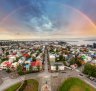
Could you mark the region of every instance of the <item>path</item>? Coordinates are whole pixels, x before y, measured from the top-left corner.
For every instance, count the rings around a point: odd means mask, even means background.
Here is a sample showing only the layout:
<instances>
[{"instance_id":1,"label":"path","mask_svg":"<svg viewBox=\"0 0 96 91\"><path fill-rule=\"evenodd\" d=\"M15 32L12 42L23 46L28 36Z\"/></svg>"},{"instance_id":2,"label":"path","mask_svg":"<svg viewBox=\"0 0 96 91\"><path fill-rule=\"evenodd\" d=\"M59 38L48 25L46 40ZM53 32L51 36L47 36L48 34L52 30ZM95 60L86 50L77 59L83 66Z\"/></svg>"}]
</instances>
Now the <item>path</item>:
<instances>
[{"instance_id":1,"label":"path","mask_svg":"<svg viewBox=\"0 0 96 91\"><path fill-rule=\"evenodd\" d=\"M44 64L45 70L44 71L41 75L40 86L40 91L51 91L51 75L48 71L48 63L47 59L48 55L47 53L47 49L45 47L45 63L44 61L45 65Z\"/></svg>"}]
</instances>

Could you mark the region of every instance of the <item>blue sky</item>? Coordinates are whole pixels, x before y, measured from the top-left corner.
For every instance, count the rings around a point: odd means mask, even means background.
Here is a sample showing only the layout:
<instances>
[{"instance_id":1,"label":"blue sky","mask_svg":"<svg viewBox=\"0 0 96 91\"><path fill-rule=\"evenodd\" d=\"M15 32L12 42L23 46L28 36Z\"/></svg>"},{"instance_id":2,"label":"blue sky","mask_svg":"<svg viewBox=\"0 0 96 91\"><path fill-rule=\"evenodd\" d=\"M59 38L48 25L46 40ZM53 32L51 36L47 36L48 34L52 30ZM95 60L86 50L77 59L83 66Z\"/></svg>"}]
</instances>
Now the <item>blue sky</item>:
<instances>
[{"instance_id":1,"label":"blue sky","mask_svg":"<svg viewBox=\"0 0 96 91\"><path fill-rule=\"evenodd\" d=\"M67 37L71 37L69 36L72 35L72 37L76 37L79 35L80 35L79 37L84 37L89 35L92 30L93 32L90 36L92 36L94 32L95 33L96 15L96 0L0 0L0 29L2 36L9 36L10 34L12 35L17 35L15 36L14 36L14 39L18 36L18 38L35 38L36 36L40 38L42 38L42 36L46 36L43 38L52 38L54 35L54 39L56 37L60 38L61 35L61 38ZM31 37L27 36L30 35ZM13 38L13 37L11 37L9 38ZM75 26L76 24L76 28ZM87 32L88 30L88 34ZM81 22L78 22L79 21ZM83 35L84 34L86 35Z\"/></svg>"}]
</instances>

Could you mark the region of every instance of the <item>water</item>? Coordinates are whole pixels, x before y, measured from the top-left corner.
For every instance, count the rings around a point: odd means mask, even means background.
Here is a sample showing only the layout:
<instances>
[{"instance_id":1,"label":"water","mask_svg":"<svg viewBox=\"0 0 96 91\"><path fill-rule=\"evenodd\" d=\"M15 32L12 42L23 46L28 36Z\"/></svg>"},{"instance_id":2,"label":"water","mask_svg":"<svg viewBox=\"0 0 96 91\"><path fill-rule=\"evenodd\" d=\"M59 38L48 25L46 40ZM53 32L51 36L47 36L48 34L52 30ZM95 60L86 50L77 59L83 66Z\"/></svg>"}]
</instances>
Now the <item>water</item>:
<instances>
[{"instance_id":1,"label":"water","mask_svg":"<svg viewBox=\"0 0 96 91\"><path fill-rule=\"evenodd\" d=\"M93 45L93 43L96 43L96 41L90 41L80 40L76 41L78 40L74 41L76 40L72 41L68 41L67 43L69 43L73 45L79 45L77 46L82 45L87 45L88 44Z\"/></svg>"}]
</instances>

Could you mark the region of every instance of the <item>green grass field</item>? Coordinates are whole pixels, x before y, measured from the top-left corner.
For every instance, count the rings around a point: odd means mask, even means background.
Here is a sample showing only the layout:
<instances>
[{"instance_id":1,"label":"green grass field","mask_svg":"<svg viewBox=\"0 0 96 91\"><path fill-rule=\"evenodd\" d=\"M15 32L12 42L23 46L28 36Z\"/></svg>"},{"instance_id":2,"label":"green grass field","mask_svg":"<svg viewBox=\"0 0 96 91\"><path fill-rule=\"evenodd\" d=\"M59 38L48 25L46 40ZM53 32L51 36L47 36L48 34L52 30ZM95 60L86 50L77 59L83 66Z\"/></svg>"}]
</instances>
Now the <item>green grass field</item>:
<instances>
[{"instance_id":1,"label":"green grass field","mask_svg":"<svg viewBox=\"0 0 96 91\"><path fill-rule=\"evenodd\" d=\"M95 89L83 81L78 78L77 78L71 77L73 78L69 78L63 82L58 91L96 91L96 89Z\"/></svg>"},{"instance_id":2,"label":"green grass field","mask_svg":"<svg viewBox=\"0 0 96 91\"><path fill-rule=\"evenodd\" d=\"M38 81L37 81L33 79L29 79L28 81L27 79L27 84L24 89L23 91L38 91L38 87L39 85ZM14 85L5 90L6 91L16 91L21 85L21 83L18 83Z\"/></svg>"},{"instance_id":3,"label":"green grass field","mask_svg":"<svg viewBox=\"0 0 96 91\"><path fill-rule=\"evenodd\" d=\"M37 81L33 79L29 79L31 80L27 80L27 86L26 86L24 91L38 91L38 87L39 85L38 81Z\"/></svg>"},{"instance_id":4,"label":"green grass field","mask_svg":"<svg viewBox=\"0 0 96 91\"><path fill-rule=\"evenodd\" d=\"M21 83L18 83L14 85L5 90L6 91L15 91L20 87Z\"/></svg>"}]
</instances>

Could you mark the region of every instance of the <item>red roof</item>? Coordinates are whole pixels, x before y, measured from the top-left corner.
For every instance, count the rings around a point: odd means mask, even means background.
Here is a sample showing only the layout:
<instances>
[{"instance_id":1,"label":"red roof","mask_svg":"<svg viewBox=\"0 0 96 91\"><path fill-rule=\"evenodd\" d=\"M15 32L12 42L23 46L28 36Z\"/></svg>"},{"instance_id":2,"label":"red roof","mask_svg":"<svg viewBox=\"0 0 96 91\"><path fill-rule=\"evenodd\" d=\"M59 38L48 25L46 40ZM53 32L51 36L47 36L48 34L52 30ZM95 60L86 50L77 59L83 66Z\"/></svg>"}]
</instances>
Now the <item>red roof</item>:
<instances>
[{"instance_id":1,"label":"red roof","mask_svg":"<svg viewBox=\"0 0 96 91\"><path fill-rule=\"evenodd\" d=\"M42 62L38 60L36 62L37 67L38 66L42 66Z\"/></svg>"},{"instance_id":2,"label":"red roof","mask_svg":"<svg viewBox=\"0 0 96 91\"><path fill-rule=\"evenodd\" d=\"M32 62L31 64L32 66L36 66L36 62Z\"/></svg>"},{"instance_id":3,"label":"red roof","mask_svg":"<svg viewBox=\"0 0 96 91\"><path fill-rule=\"evenodd\" d=\"M10 62L4 61L6 62L2 63L8 67L10 67L12 63Z\"/></svg>"},{"instance_id":4,"label":"red roof","mask_svg":"<svg viewBox=\"0 0 96 91\"><path fill-rule=\"evenodd\" d=\"M22 56L26 57L30 57L30 55L29 54L25 54Z\"/></svg>"},{"instance_id":5,"label":"red roof","mask_svg":"<svg viewBox=\"0 0 96 91\"><path fill-rule=\"evenodd\" d=\"M16 52L11 55L16 55L17 53Z\"/></svg>"},{"instance_id":6,"label":"red roof","mask_svg":"<svg viewBox=\"0 0 96 91\"><path fill-rule=\"evenodd\" d=\"M42 66L42 62L38 60L36 61L31 63L32 66Z\"/></svg>"}]
</instances>

